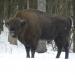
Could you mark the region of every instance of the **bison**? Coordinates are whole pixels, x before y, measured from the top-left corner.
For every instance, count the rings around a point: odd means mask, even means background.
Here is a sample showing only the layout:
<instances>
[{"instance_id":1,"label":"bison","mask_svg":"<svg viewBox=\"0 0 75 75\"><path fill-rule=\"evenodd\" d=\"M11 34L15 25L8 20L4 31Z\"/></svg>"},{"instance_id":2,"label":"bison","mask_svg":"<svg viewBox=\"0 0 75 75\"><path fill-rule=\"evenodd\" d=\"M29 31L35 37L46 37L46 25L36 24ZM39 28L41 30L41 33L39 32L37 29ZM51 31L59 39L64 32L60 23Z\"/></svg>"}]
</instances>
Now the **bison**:
<instances>
[{"instance_id":1,"label":"bison","mask_svg":"<svg viewBox=\"0 0 75 75\"><path fill-rule=\"evenodd\" d=\"M18 11L15 16L11 18L7 21L7 25L11 35L13 36L11 37L15 37L18 38L19 41L23 44L24 44L24 45L26 49L27 58L29 58L30 56L30 50L31 52L31 56L33 59L34 57L36 48L37 48L38 41L42 39L43 40L51 41L54 40L56 45L58 49L58 51L56 57L57 58L59 58L62 50L63 48L65 52L65 59L67 59L69 55L69 41L71 26L72 23L70 17L56 16L51 16L44 12L38 10L30 9L25 9L27 10Z\"/></svg>"}]
</instances>

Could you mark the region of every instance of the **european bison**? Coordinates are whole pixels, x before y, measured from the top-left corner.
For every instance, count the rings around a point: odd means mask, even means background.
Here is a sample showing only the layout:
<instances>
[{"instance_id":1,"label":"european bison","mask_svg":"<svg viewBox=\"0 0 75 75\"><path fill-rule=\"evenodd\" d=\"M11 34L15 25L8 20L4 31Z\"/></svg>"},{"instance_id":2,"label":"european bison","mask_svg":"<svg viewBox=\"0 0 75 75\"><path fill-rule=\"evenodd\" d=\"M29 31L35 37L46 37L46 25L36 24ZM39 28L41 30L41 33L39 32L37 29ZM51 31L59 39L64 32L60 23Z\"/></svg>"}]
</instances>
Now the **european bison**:
<instances>
[{"instance_id":1,"label":"european bison","mask_svg":"<svg viewBox=\"0 0 75 75\"><path fill-rule=\"evenodd\" d=\"M30 49L31 51L31 57L34 58L36 48L37 48L38 41L39 39L52 41L53 40L54 40L56 45L57 45L58 50L56 58L60 58L59 57L63 48L65 51L65 57L67 60L69 53L69 48L68 50L69 46L69 40L71 25L71 19L68 17L53 16L49 16L48 14L38 10L28 9L30 10L25 10L17 12L17 14L13 17L8 20L7 25L8 23L8 28L10 32L10 33L13 37L17 37L20 42L21 40L21 43L23 43L26 49L27 56L29 59L30 55Z\"/></svg>"}]
</instances>

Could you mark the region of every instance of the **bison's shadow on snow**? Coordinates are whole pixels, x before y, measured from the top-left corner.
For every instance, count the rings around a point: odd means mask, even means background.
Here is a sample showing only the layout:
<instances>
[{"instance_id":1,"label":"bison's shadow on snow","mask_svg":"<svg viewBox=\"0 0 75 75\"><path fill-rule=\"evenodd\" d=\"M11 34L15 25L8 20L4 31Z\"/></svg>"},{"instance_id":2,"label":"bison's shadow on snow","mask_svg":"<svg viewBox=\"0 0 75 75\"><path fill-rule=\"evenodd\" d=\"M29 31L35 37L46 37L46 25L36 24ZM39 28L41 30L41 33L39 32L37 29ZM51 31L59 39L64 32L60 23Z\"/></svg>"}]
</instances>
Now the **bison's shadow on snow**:
<instances>
[{"instance_id":1,"label":"bison's shadow on snow","mask_svg":"<svg viewBox=\"0 0 75 75\"><path fill-rule=\"evenodd\" d=\"M7 24L6 24L10 32L10 33L13 37L17 37L21 43L23 43L26 49L27 58L28 57L30 57L30 54L29 54L31 50L31 57L34 58L36 48L37 48L38 41L42 39L43 40L47 40L51 41L54 40L56 45L58 49L57 55L56 58L60 58L59 57L61 53L62 49L64 49L65 53L65 58L68 58L69 52L69 48L68 50L69 46L69 41L71 26L72 22L71 24L71 19L70 17L50 16L47 14L38 10L34 10L30 9L29 10L25 10L17 12L15 16L11 18L7 21Z\"/></svg>"}]
</instances>

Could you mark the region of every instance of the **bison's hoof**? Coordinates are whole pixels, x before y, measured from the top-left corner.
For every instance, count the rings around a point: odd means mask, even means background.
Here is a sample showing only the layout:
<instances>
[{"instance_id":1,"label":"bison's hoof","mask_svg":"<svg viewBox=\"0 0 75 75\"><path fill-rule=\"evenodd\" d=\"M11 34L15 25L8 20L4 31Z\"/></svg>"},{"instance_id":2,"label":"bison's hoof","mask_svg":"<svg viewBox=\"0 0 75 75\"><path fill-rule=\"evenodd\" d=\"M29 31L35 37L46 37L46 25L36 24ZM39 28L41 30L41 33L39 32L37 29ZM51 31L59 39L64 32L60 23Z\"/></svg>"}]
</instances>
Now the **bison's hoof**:
<instances>
[{"instance_id":1,"label":"bison's hoof","mask_svg":"<svg viewBox=\"0 0 75 75\"><path fill-rule=\"evenodd\" d=\"M59 58L59 56L56 56L56 58Z\"/></svg>"},{"instance_id":2,"label":"bison's hoof","mask_svg":"<svg viewBox=\"0 0 75 75\"><path fill-rule=\"evenodd\" d=\"M68 57L65 57L65 59L68 59Z\"/></svg>"},{"instance_id":3,"label":"bison's hoof","mask_svg":"<svg viewBox=\"0 0 75 75\"><path fill-rule=\"evenodd\" d=\"M34 58L34 56L30 57L33 58Z\"/></svg>"},{"instance_id":4,"label":"bison's hoof","mask_svg":"<svg viewBox=\"0 0 75 75\"><path fill-rule=\"evenodd\" d=\"M27 56L27 58L30 58L30 56Z\"/></svg>"}]
</instances>

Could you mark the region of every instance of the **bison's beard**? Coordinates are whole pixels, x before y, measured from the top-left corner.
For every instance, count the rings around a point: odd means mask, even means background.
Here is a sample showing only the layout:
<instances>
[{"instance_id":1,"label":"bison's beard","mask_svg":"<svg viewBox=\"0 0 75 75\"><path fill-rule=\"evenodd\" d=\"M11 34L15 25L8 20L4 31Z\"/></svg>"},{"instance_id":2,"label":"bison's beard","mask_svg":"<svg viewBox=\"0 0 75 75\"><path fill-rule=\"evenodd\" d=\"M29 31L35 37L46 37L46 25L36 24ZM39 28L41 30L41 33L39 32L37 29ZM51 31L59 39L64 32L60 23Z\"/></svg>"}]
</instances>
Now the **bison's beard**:
<instances>
[{"instance_id":1,"label":"bison's beard","mask_svg":"<svg viewBox=\"0 0 75 75\"><path fill-rule=\"evenodd\" d=\"M15 35L11 36L11 34L9 34L8 37L8 42L11 44L17 45L17 39Z\"/></svg>"}]
</instances>

